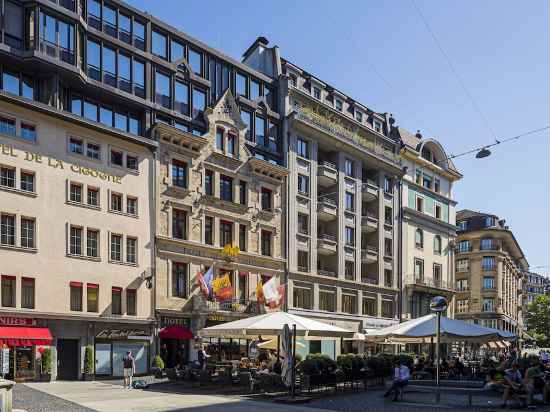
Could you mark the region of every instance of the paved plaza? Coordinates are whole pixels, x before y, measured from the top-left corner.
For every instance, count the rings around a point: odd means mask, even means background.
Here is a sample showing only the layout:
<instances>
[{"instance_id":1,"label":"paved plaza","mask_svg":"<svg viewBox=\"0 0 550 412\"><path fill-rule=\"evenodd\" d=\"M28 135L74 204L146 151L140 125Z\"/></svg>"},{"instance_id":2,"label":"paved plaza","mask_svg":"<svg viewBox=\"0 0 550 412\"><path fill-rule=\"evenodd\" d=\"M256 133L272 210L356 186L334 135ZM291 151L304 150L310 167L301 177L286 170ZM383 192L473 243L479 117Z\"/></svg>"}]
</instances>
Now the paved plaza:
<instances>
[{"instance_id":1,"label":"paved plaza","mask_svg":"<svg viewBox=\"0 0 550 412\"><path fill-rule=\"evenodd\" d=\"M396 412L436 410L457 411L498 411L500 402L493 398L474 398L473 408L467 408L467 401L465 397L446 397L440 405L433 404L433 394L406 394L406 401L395 403L383 398L381 389L372 389L367 392L350 392L316 398L304 405L296 406L283 405L263 400L253 400L234 395L216 395L205 389L193 392L187 389L178 391L177 387L169 385L161 385L149 390L124 389L116 382L95 382L72 382L32 383L16 385L14 397L14 407L18 410L29 412L112 412L176 412L181 411L204 412L222 411L226 412L257 411L264 410L278 412L288 411L293 412L315 412L330 411L353 412Z\"/></svg>"}]
</instances>

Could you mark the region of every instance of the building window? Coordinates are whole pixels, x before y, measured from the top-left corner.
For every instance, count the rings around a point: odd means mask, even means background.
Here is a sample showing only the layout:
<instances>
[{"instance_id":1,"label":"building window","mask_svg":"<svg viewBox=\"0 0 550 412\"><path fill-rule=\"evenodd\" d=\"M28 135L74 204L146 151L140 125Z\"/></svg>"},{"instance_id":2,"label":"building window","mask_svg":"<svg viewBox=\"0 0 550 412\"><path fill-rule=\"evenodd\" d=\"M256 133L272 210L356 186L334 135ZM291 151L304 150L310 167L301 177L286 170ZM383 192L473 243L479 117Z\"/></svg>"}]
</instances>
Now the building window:
<instances>
[{"instance_id":1,"label":"building window","mask_svg":"<svg viewBox=\"0 0 550 412\"><path fill-rule=\"evenodd\" d=\"M496 258L493 256L483 256L482 259L482 269L486 271L495 270L496 268Z\"/></svg>"},{"instance_id":2,"label":"building window","mask_svg":"<svg viewBox=\"0 0 550 412\"><path fill-rule=\"evenodd\" d=\"M213 191L214 183L214 172L210 170L206 170L205 173L205 194L209 196L213 196L214 194L214 189Z\"/></svg>"},{"instance_id":3,"label":"building window","mask_svg":"<svg viewBox=\"0 0 550 412\"><path fill-rule=\"evenodd\" d=\"M87 256L90 257L97 258L99 255L99 231L90 229L87 229L87 243L86 241Z\"/></svg>"},{"instance_id":4,"label":"building window","mask_svg":"<svg viewBox=\"0 0 550 412\"><path fill-rule=\"evenodd\" d=\"M298 266L298 270L304 272L308 272L309 270L309 255L308 251L298 250L297 254Z\"/></svg>"},{"instance_id":5,"label":"building window","mask_svg":"<svg viewBox=\"0 0 550 412\"><path fill-rule=\"evenodd\" d=\"M242 251L246 251L247 237L247 229L246 225L240 224L239 227L239 249Z\"/></svg>"},{"instance_id":6,"label":"building window","mask_svg":"<svg viewBox=\"0 0 550 412\"><path fill-rule=\"evenodd\" d=\"M442 240L440 236L438 235L437 234L434 238L434 253L440 255L442 251Z\"/></svg>"},{"instance_id":7,"label":"building window","mask_svg":"<svg viewBox=\"0 0 550 412\"><path fill-rule=\"evenodd\" d=\"M461 300L457 300L457 312L460 313L467 313L468 311L468 299L463 299Z\"/></svg>"},{"instance_id":8,"label":"building window","mask_svg":"<svg viewBox=\"0 0 550 412\"><path fill-rule=\"evenodd\" d=\"M117 262L121 262L122 260L122 236L120 235L115 234L111 234L111 247L110 256L112 261Z\"/></svg>"},{"instance_id":9,"label":"building window","mask_svg":"<svg viewBox=\"0 0 550 412\"><path fill-rule=\"evenodd\" d=\"M346 176L350 177L354 177L354 165L353 161L349 159L345 159L345 172Z\"/></svg>"},{"instance_id":10,"label":"building window","mask_svg":"<svg viewBox=\"0 0 550 412\"><path fill-rule=\"evenodd\" d=\"M1 133L12 136L16 136L16 124L15 120L0 116L0 133Z\"/></svg>"},{"instance_id":11,"label":"building window","mask_svg":"<svg viewBox=\"0 0 550 412\"><path fill-rule=\"evenodd\" d=\"M425 174L423 174L422 186L425 188L430 189L432 188L432 178L429 176Z\"/></svg>"},{"instance_id":12,"label":"building window","mask_svg":"<svg viewBox=\"0 0 550 412\"><path fill-rule=\"evenodd\" d=\"M468 272L469 270L469 260L467 259L458 259L456 262L456 271L459 272Z\"/></svg>"},{"instance_id":13,"label":"building window","mask_svg":"<svg viewBox=\"0 0 550 412\"><path fill-rule=\"evenodd\" d=\"M456 288L458 292L467 291L468 289L468 279L462 279L457 281L456 282Z\"/></svg>"},{"instance_id":14,"label":"building window","mask_svg":"<svg viewBox=\"0 0 550 412\"><path fill-rule=\"evenodd\" d=\"M241 110L241 117L246 126L247 126L245 134L245 138L249 141L253 141L252 126L252 113L248 111L244 110Z\"/></svg>"},{"instance_id":15,"label":"building window","mask_svg":"<svg viewBox=\"0 0 550 412\"><path fill-rule=\"evenodd\" d=\"M247 77L244 75L240 73L236 73L236 94L242 96L246 97L248 96L247 89Z\"/></svg>"},{"instance_id":16,"label":"building window","mask_svg":"<svg viewBox=\"0 0 550 412\"><path fill-rule=\"evenodd\" d=\"M144 51L145 49L145 33L146 29L144 24L134 19L133 24L133 42L135 47L139 49Z\"/></svg>"},{"instance_id":17,"label":"building window","mask_svg":"<svg viewBox=\"0 0 550 412\"><path fill-rule=\"evenodd\" d=\"M21 280L21 307L28 309L35 309L35 278L29 278L23 277Z\"/></svg>"},{"instance_id":18,"label":"building window","mask_svg":"<svg viewBox=\"0 0 550 412\"><path fill-rule=\"evenodd\" d=\"M355 263L352 261L345 261L345 279L348 280L355 280Z\"/></svg>"},{"instance_id":19,"label":"building window","mask_svg":"<svg viewBox=\"0 0 550 412\"><path fill-rule=\"evenodd\" d=\"M418 196L416 198L416 210L419 212L423 212L424 210L424 200L422 197Z\"/></svg>"},{"instance_id":20,"label":"building window","mask_svg":"<svg viewBox=\"0 0 550 412\"><path fill-rule=\"evenodd\" d=\"M170 77L158 71L155 71L155 102L160 105L166 108L171 108L171 102Z\"/></svg>"},{"instance_id":21,"label":"building window","mask_svg":"<svg viewBox=\"0 0 550 412\"><path fill-rule=\"evenodd\" d=\"M262 210L268 211L272 211L272 191L266 188L262 188L261 191L261 206Z\"/></svg>"},{"instance_id":22,"label":"building window","mask_svg":"<svg viewBox=\"0 0 550 412\"><path fill-rule=\"evenodd\" d=\"M319 293L319 310L330 312L336 312L336 291L333 289L320 286Z\"/></svg>"},{"instance_id":23,"label":"building window","mask_svg":"<svg viewBox=\"0 0 550 412\"><path fill-rule=\"evenodd\" d=\"M122 212L122 195L115 193L111 193L111 210L114 211L118 212Z\"/></svg>"},{"instance_id":24,"label":"building window","mask_svg":"<svg viewBox=\"0 0 550 412\"><path fill-rule=\"evenodd\" d=\"M485 217L484 222L485 227L491 227L495 226L496 219L495 218L495 217L490 216L486 216L488 217Z\"/></svg>"},{"instance_id":25,"label":"building window","mask_svg":"<svg viewBox=\"0 0 550 412\"><path fill-rule=\"evenodd\" d=\"M195 120L200 117L204 111L206 107L206 94L203 90L193 87L192 104L192 115Z\"/></svg>"},{"instance_id":26,"label":"building window","mask_svg":"<svg viewBox=\"0 0 550 412\"><path fill-rule=\"evenodd\" d=\"M15 216L11 215L2 214L0 217L0 244L11 246L15 246Z\"/></svg>"},{"instance_id":27,"label":"building window","mask_svg":"<svg viewBox=\"0 0 550 412\"><path fill-rule=\"evenodd\" d=\"M297 308L306 309L310 310L313 309L313 301L312 290L307 287L300 287L294 284L293 289L293 307Z\"/></svg>"},{"instance_id":28,"label":"building window","mask_svg":"<svg viewBox=\"0 0 550 412\"><path fill-rule=\"evenodd\" d=\"M346 192L345 195L345 207L346 211L348 211L353 212L355 209L355 203L354 194L349 192Z\"/></svg>"},{"instance_id":29,"label":"building window","mask_svg":"<svg viewBox=\"0 0 550 412\"><path fill-rule=\"evenodd\" d=\"M187 264L178 262L172 262L172 297L185 298L187 297Z\"/></svg>"},{"instance_id":30,"label":"building window","mask_svg":"<svg viewBox=\"0 0 550 412\"><path fill-rule=\"evenodd\" d=\"M363 297L362 306L362 311L363 315L370 316L377 316L377 299L374 297Z\"/></svg>"},{"instance_id":31,"label":"building window","mask_svg":"<svg viewBox=\"0 0 550 412\"><path fill-rule=\"evenodd\" d=\"M298 192L305 195L309 195L309 177L301 174L298 174Z\"/></svg>"},{"instance_id":32,"label":"building window","mask_svg":"<svg viewBox=\"0 0 550 412\"><path fill-rule=\"evenodd\" d=\"M341 100L337 99L335 99L335 106L336 110L341 111L342 111L343 107L343 102Z\"/></svg>"},{"instance_id":33,"label":"building window","mask_svg":"<svg viewBox=\"0 0 550 412\"><path fill-rule=\"evenodd\" d=\"M318 99L319 101L321 98L321 89L317 87L314 86L313 89L313 94L314 98Z\"/></svg>"},{"instance_id":34,"label":"building window","mask_svg":"<svg viewBox=\"0 0 550 412\"><path fill-rule=\"evenodd\" d=\"M355 229L351 227L345 227L345 242L346 246L350 246L351 247L355 246Z\"/></svg>"},{"instance_id":35,"label":"building window","mask_svg":"<svg viewBox=\"0 0 550 412\"><path fill-rule=\"evenodd\" d=\"M223 200L231 202L233 201L233 179L230 177L224 175L220 175L220 198Z\"/></svg>"},{"instance_id":36,"label":"building window","mask_svg":"<svg viewBox=\"0 0 550 412\"><path fill-rule=\"evenodd\" d=\"M26 123L21 122L20 129L20 134L22 139L32 142L36 142L37 138L36 126Z\"/></svg>"},{"instance_id":37,"label":"building window","mask_svg":"<svg viewBox=\"0 0 550 412\"><path fill-rule=\"evenodd\" d=\"M167 59L167 37L163 34L162 34L155 30L152 31L151 40L152 38L151 52L155 55L164 59Z\"/></svg>"},{"instance_id":38,"label":"building window","mask_svg":"<svg viewBox=\"0 0 550 412\"><path fill-rule=\"evenodd\" d=\"M355 314L357 311L357 296L354 294L342 293L342 312L344 313Z\"/></svg>"},{"instance_id":39,"label":"building window","mask_svg":"<svg viewBox=\"0 0 550 412\"><path fill-rule=\"evenodd\" d=\"M494 312L494 299L492 298L484 298L483 301L482 311L485 312Z\"/></svg>"},{"instance_id":40,"label":"building window","mask_svg":"<svg viewBox=\"0 0 550 412\"><path fill-rule=\"evenodd\" d=\"M216 149L220 151L224 151L224 130L222 129L217 129L216 132Z\"/></svg>"},{"instance_id":41,"label":"building window","mask_svg":"<svg viewBox=\"0 0 550 412\"><path fill-rule=\"evenodd\" d=\"M174 93L175 95L174 106L174 110L182 114L189 115L189 87L187 84L179 82L180 81L175 81Z\"/></svg>"},{"instance_id":42,"label":"building window","mask_svg":"<svg viewBox=\"0 0 550 412\"><path fill-rule=\"evenodd\" d=\"M40 26L39 28L41 44L40 45L41 51L49 56L63 61L72 65L75 63L74 56L75 37L74 34L74 25L65 22L40 11Z\"/></svg>"},{"instance_id":43,"label":"building window","mask_svg":"<svg viewBox=\"0 0 550 412\"><path fill-rule=\"evenodd\" d=\"M460 241L458 244L458 251L459 253L463 253L471 251L470 241Z\"/></svg>"},{"instance_id":44,"label":"building window","mask_svg":"<svg viewBox=\"0 0 550 412\"><path fill-rule=\"evenodd\" d=\"M393 192L393 181L391 177L385 176L384 181L384 189L385 193L392 194Z\"/></svg>"},{"instance_id":45,"label":"building window","mask_svg":"<svg viewBox=\"0 0 550 412\"><path fill-rule=\"evenodd\" d=\"M491 277L486 276L484 277L483 278L483 288L486 289L495 289L496 287L495 278L491 276Z\"/></svg>"},{"instance_id":46,"label":"building window","mask_svg":"<svg viewBox=\"0 0 550 412\"><path fill-rule=\"evenodd\" d=\"M178 239L185 240L187 231L186 225L187 221L187 213L184 211L176 209L172 209L172 238Z\"/></svg>"},{"instance_id":47,"label":"building window","mask_svg":"<svg viewBox=\"0 0 550 412\"><path fill-rule=\"evenodd\" d=\"M82 304L82 300L83 290L82 283L78 282L70 282L70 311L83 311Z\"/></svg>"},{"instance_id":48,"label":"building window","mask_svg":"<svg viewBox=\"0 0 550 412\"><path fill-rule=\"evenodd\" d=\"M466 231L468 228L468 220L464 220L459 222L458 223L458 230L461 231Z\"/></svg>"},{"instance_id":49,"label":"building window","mask_svg":"<svg viewBox=\"0 0 550 412\"><path fill-rule=\"evenodd\" d=\"M249 99L253 101L256 101L260 96L260 83L257 81L251 78L250 83L250 88Z\"/></svg>"},{"instance_id":50,"label":"building window","mask_svg":"<svg viewBox=\"0 0 550 412\"><path fill-rule=\"evenodd\" d=\"M237 139L235 135L231 133L228 133L227 140L227 154L232 155L230 156L235 156L237 155L236 151L237 145L236 146Z\"/></svg>"},{"instance_id":51,"label":"building window","mask_svg":"<svg viewBox=\"0 0 550 412\"><path fill-rule=\"evenodd\" d=\"M21 218L21 247L26 248L31 248L31 249L36 247L35 242L35 220L28 218Z\"/></svg>"},{"instance_id":52,"label":"building window","mask_svg":"<svg viewBox=\"0 0 550 412\"><path fill-rule=\"evenodd\" d=\"M441 287L442 285L442 266L439 264L434 264L433 267L433 277L434 285L437 287Z\"/></svg>"},{"instance_id":53,"label":"building window","mask_svg":"<svg viewBox=\"0 0 550 412\"><path fill-rule=\"evenodd\" d=\"M126 209L127 214L133 215L136 216L138 212L137 207L137 199L133 197L129 197L128 195L126 205L127 206Z\"/></svg>"},{"instance_id":54,"label":"building window","mask_svg":"<svg viewBox=\"0 0 550 412\"><path fill-rule=\"evenodd\" d=\"M123 167L123 152L116 150L111 150L111 155L110 160L112 165Z\"/></svg>"},{"instance_id":55,"label":"building window","mask_svg":"<svg viewBox=\"0 0 550 412\"><path fill-rule=\"evenodd\" d=\"M220 246L223 247L227 245L232 245L233 243L233 223L228 221L220 220Z\"/></svg>"},{"instance_id":56,"label":"building window","mask_svg":"<svg viewBox=\"0 0 550 412\"><path fill-rule=\"evenodd\" d=\"M241 205L246 205L247 203L247 188L246 181L240 180L239 189L239 201Z\"/></svg>"},{"instance_id":57,"label":"building window","mask_svg":"<svg viewBox=\"0 0 550 412\"><path fill-rule=\"evenodd\" d=\"M489 238L484 238L486 239L481 239L480 246L480 250L492 250L493 248L493 239Z\"/></svg>"},{"instance_id":58,"label":"building window","mask_svg":"<svg viewBox=\"0 0 550 412\"><path fill-rule=\"evenodd\" d=\"M390 300L382 300L381 315L382 317L389 318L393 318L394 316L394 302Z\"/></svg>"},{"instance_id":59,"label":"building window","mask_svg":"<svg viewBox=\"0 0 550 412\"><path fill-rule=\"evenodd\" d=\"M126 262L132 264L136 264L137 262L137 238L127 237L126 242Z\"/></svg>"},{"instance_id":60,"label":"building window","mask_svg":"<svg viewBox=\"0 0 550 412\"><path fill-rule=\"evenodd\" d=\"M127 299L126 311L127 315L131 316L135 316L137 313L137 291L134 289L127 289L126 292L126 301Z\"/></svg>"},{"instance_id":61,"label":"building window","mask_svg":"<svg viewBox=\"0 0 550 412\"><path fill-rule=\"evenodd\" d=\"M87 204L91 206L99 206L99 189L91 187L87 187Z\"/></svg>"},{"instance_id":62,"label":"building window","mask_svg":"<svg viewBox=\"0 0 550 412\"><path fill-rule=\"evenodd\" d=\"M305 159L309 159L310 158L309 147L309 142L303 139L299 138L297 140L297 155Z\"/></svg>"},{"instance_id":63,"label":"building window","mask_svg":"<svg viewBox=\"0 0 550 412\"><path fill-rule=\"evenodd\" d=\"M175 62L179 61L185 57L185 50L184 45L172 39L171 38L170 45L170 60L171 62Z\"/></svg>"},{"instance_id":64,"label":"building window","mask_svg":"<svg viewBox=\"0 0 550 412\"><path fill-rule=\"evenodd\" d=\"M70 183L70 200L71 202L82 203L82 185L74 183Z\"/></svg>"},{"instance_id":65,"label":"building window","mask_svg":"<svg viewBox=\"0 0 550 412\"><path fill-rule=\"evenodd\" d=\"M298 220L297 218L298 224L298 233L306 235L309 235L309 216L306 214L298 213Z\"/></svg>"},{"instance_id":66,"label":"building window","mask_svg":"<svg viewBox=\"0 0 550 412\"><path fill-rule=\"evenodd\" d=\"M82 233L83 229L79 227L71 226L70 229L70 254L75 255L82 255Z\"/></svg>"},{"instance_id":67,"label":"building window","mask_svg":"<svg viewBox=\"0 0 550 412\"><path fill-rule=\"evenodd\" d=\"M172 159L172 185L182 188L187 188L187 163L174 159Z\"/></svg>"},{"instance_id":68,"label":"building window","mask_svg":"<svg viewBox=\"0 0 550 412\"><path fill-rule=\"evenodd\" d=\"M272 254L272 234L270 231L262 230L261 237L261 251L262 255L267 256L271 256Z\"/></svg>"},{"instance_id":69,"label":"building window","mask_svg":"<svg viewBox=\"0 0 550 412\"><path fill-rule=\"evenodd\" d=\"M441 191L441 184L440 179L436 178L434 180L434 190L436 193L440 193Z\"/></svg>"},{"instance_id":70,"label":"building window","mask_svg":"<svg viewBox=\"0 0 550 412\"><path fill-rule=\"evenodd\" d=\"M112 287L112 293L111 310L113 315L121 315L122 313L122 288L118 287Z\"/></svg>"},{"instance_id":71,"label":"building window","mask_svg":"<svg viewBox=\"0 0 550 412\"><path fill-rule=\"evenodd\" d=\"M2 275L1 278L2 295L1 298L2 302L2 306L7 307L16 307L16 280L15 276Z\"/></svg>"},{"instance_id":72,"label":"building window","mask_svg":"<svg viewBox=\"0 0 550 412\"><path fill-rule=\"evenodd\" d=\"M423 249L424 243L424 238L422 229L417 229L415 232L415 246L416 248Z\"/></svg>"},{"instance_id":73,"label":"building window","mask_svg":"<svg viewBox=\"0 0 550 412\"><path fill-rule=\"evenodd\" d=\"M356 110L355 113L355 117L358 122L362 123L363 119L363 113L359 111Z\"/></svg>"},{"instance_id":74,"label":"building window","mask_svg":"<svg viewBox=\"0 0 550 412\"><path fill-rule=\"evenodd\" d=\"M15 188L15 181L16 183L15 176L16 171L14 168L4 167L0 167L0 185L6 187Z\"/></svg>"},{"instance_id":75,"label":"building window","mask_svg":"<svg viewBox=\"0 0 550 412\"><path fill-rule=\"evenodd\" d=\"M209 245L213 245L213 238L214 222L214 218L210 216L205 216L205 243Z\"/></svg>"},{"instance_id":76,"label":"building window","mask_svg":"<svg viewBox=\"0 0 550 412\"><path fill-rule=\"evenodd\" d=\"M99 285L95 284L87 284L87 312L98 312L99 294Z\"/></svg>"},{"instance_id":77,"label":"building window","mask_svg":"<svg viewBox=\"0 0 550 412\"><path fill-rule=\"evenodd\" d=\"M197 75L202 76L203 74L203 57L202 53L189 48L188 57L188 61L191 68Z\"/></svg>"},{"instance_id":78,"label":"building window","mask_svg":"<svg viewBox=\"0 0 550 412\"><path fill-rule=\"evenodd\" d=\"M126 168L130 169L131 170L138 170L138 158L134 156L128 155L126 155Z\"/></svg>"},{"instance_id":79,"label":"building window","mask_svg":"<svg viewBox=\"0 0 550 412\"><path fill-rule=\"evenodd\" d=\"M261 145L263 146L267 146L265 138L265 120L264 118L257 115L255 117L255 141Z\"/></svg>"},{"instance_id":80,"label":"building window","mask_svg":"<svg viewBox=\"0 0 550 412\"><path fill-rule=\"evenodd\" d=\"M424 261L421 259L415 258L414 261L414 271L415 283L423 283L424 281Z\"/></svg>"}]
</instances>

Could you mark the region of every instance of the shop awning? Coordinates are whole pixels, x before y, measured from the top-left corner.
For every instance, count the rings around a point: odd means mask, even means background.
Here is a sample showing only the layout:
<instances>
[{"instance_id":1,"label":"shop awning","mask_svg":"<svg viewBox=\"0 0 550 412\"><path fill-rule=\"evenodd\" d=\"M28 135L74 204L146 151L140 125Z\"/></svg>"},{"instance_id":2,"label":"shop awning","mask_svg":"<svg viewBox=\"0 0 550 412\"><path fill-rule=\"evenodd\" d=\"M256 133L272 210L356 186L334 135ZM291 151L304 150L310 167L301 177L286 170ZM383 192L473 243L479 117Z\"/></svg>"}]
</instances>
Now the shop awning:
<instances>
[{"instance_id":1,"label":"shop awning","mask_svg":"<svg viewBox=\"0 0 550 412\"><path fill-rule=\"evenodd\" d=\"M24 327L0 327L0 345L6 345L11 347L16 346L50 345L52 342L52 336L48 328Z\"/></svg>"},{"instance_id":2,"label":"shop awning","mask_svg":"<svg viewBox=\"0 0 550 412\"><path fill-rule=\"evenodd\" d=\"M193 333L187 328L183 326L178 325L169 326L164 328L160 330L159 334L159 338L164 339L189 340L194 338Z\"/></svg>"}]
</instances>

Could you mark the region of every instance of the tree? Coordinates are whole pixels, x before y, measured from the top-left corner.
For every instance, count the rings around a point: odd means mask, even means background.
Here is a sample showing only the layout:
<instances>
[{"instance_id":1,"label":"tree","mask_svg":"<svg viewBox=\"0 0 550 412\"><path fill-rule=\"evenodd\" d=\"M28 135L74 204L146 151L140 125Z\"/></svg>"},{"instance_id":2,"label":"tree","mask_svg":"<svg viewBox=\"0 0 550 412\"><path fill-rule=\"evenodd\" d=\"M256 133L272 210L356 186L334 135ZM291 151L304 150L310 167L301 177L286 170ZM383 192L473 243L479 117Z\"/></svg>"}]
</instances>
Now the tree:
<instances>
[{"instance_id":1,"label":"tree","mask_svg":"<svg viewBox=\"0 0 550 412\"><path fill-rule=\"evenodd\" d=\"M550 342L550 296L538 295L535 300L528 305L526 318L528 333L534 337L540 347L547 347Z\"/></svg>"}]
</instances>

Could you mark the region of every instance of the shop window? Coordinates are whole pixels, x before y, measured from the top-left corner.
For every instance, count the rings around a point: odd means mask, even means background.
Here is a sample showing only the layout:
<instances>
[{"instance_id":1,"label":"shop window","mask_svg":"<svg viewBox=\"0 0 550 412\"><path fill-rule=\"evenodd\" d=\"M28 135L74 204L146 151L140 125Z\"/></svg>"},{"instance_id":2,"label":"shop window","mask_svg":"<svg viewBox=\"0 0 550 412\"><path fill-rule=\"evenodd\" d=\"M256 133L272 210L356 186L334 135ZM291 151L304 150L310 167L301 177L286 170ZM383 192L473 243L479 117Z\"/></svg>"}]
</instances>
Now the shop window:
<instances>
[{"instance_id":1,"label":"shop window","mask_svg":"<svg viewBox=\"0 0 550 412\"><path fill-rule=\"evenodd\" d=\"M78 282L70 282L70 311L83 311L82 304L82 298L83 290L82 283Z\"/></svg>"},{"instance_id":2,"label":"shop window","mask_svg":"<svg viewBox=\"0 0 550 412\"><path fill-rule=\"evenodd\" d=\"M112 314L117 315L121 315L122 313L122 288L118 287L112 287L112 301L111 308Z\"/></svg>"},{"instance_id":3,"label":"shop window","mask_svg":"<svg viewBox=\"0 0 550 412\"><path fill-rule=\"evenodd\" d=\"M134 289L127 289L126 293L127 303L126 311L128 316L136 316L137 312L137 291Z\"/></svg>"},{"instance_id":4,"label":"shop window","mask_svg":"<svg viewBox=\"0 0 550 412\"><path fill-rule=\"evenodd\" d=\"M16 280L15 276L1 275L1 302L3 307L16 307Z\"/></svg>"},{"instance_id":5,"label":"shop window","mask_svg":"<svg viewBox=\"0 0 550 412\"><path fill-rule=\"evenodd\" d=\"M98 312L98 308L99 290L99 285L95 284L87 284L87 312Z\"/></svg>"},{"instance_id":6,"label":"shop window","mask_svg":"<svg viewBox=\"0 0 550 412\"><path fill-rule=\"evenodd\" d=\"M21 280L21 307L28 309L35 309L35 278L27 278L23 277Z\"/></svg>"}]
</instances>

